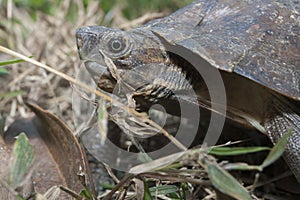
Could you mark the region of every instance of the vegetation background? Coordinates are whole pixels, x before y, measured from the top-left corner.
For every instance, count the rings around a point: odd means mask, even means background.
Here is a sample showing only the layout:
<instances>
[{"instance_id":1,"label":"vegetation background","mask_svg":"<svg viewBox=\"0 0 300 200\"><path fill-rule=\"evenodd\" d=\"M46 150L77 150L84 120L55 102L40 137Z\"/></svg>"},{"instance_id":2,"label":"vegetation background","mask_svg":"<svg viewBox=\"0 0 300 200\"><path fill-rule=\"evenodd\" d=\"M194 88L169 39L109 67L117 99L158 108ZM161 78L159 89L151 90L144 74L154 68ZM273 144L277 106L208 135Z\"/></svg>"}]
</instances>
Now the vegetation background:
<instances>
[{"instance_id":1,"label":"vegetation background","mask_svg":"<svg viewBox=\"0 0 300 200\"><path fill-rule=\"evenodd\" d=\"M79 70L81 65L77 52L75 38L75 30L79 27L93 25L101 25L125 29L133 28L157 17L163 17L183 6L192 2L192 0L100 0L96 1L88 0L0 0L0 45L4 46L29 57L31 56L35 59L73 77L75 77ZM0 66L0 133L2 133L17 119L22 117L26 118L34 115L25 105L26 100L36 101L42 107L48 110L56 115L70 126L72 130L76 129L73 119L72 106L72 86L64 79L26 62L20 62L15 64ZM189 183L184 183L180 187L195 192L196 194L201 193L209 199L215 199L216 195L213 191L210 183L203 189L195 188ZM262 196L270 190L271 196L277 192L275 187L271 184L257 193ZM16 59L5 54L0 53L0 63ZM252 184L253 179L248 177L243 177L243 183ZM256 186L254 182L248 189L251 193ZM197 172L191 171L191 177ZM279 192L276 198L283 193ZM199 173L207 173L202 171Z\"/></svg>"}]
</instances>

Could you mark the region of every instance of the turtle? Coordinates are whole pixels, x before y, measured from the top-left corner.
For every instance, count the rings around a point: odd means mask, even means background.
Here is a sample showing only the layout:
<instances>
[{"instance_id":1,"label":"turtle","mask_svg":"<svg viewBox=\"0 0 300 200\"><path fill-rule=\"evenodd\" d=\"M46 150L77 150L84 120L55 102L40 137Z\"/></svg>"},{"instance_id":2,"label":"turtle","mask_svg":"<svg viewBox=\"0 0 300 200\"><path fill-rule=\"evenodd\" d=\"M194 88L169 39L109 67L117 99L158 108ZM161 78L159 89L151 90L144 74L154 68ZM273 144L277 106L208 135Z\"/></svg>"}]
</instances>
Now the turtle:
<instances>
[{"instance_id":1,"label":"turtle","mask_svg":"<svg viewBox=\"0 0 300 200\"><path fill-rule=\"evenodd\" d=\"M254 127L269 137L274 144L290 130L292 134L289 138L284 157L299 183L300 181L300 54L300 5L297 1L281 0L250 0L197 0L192 3L163 18L153 20L139 27L127 31L100 26L90 26L78 28L76 32L77 45L80 58L85 61L86 67L100 88L108 92L113 92L120 79L129 87L137 99L142 96L150 102L169 100L175 96L199 106L211 106L212 102L202 76L198 71L215 69L220 73L226 93L227 117L245 125ZM197 98L189 98L188 90L194 90ZM107 59L112 60L115 70L107 67ZM198 65L193 65L190 59L196 58Z\"/></svg>"}]
</instances>

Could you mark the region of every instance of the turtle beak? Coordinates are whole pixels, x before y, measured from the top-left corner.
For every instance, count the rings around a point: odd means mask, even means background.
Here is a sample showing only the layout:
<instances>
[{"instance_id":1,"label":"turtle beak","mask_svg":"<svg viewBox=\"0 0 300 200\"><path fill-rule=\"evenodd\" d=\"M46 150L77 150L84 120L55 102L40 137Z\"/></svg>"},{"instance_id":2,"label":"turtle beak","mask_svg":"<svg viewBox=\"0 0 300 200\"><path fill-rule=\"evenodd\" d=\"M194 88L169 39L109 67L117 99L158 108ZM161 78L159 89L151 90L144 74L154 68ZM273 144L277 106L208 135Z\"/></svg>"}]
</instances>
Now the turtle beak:
<instances>
[{"instance_id":1,"label":"turtle beak","mask_svg":"<svg viewBox=\"0 0 300 200\"><path fill-rule=\"evenodd\" d=\"M86 27L78 28L76 31L76 41L78 52L80 59L85 61L85 66L87 70L90 74L96 83L98 81L101 76L101 74L105 73L105 72L107 68L106 67L102 65L103 57L98 51L99 39L104 30L102 27L96 26L88 26L90 27Z\"/></svg>"},{"instance_id":2,"label":"turtle beak","mask_svg":"<svg viewBox=\"0 0 300 200\"><path fill-rule=\"evenodd\" d=\"M105 64L103 55L99 52L100 44L102 36L109 31L109 29L105 27L97 26L88 26L90 27L86 27L78 28L76 31L76 41L78 52L80 59L84 61L85 66L95 83L99 84L99 81L104 80L108 80L109 84L111 81L113 84L113 79Z\"/></svg>"},{"instance_id":3,"label":"turtle beak","mask_svg":"<svg viewBox=\"0 0 300 200\"><path fill-rule=\"evenodd\" d=\"M107 28L99 26L91 26L87 27L82 27L77 29L76 32L76 42L79 55L81 60L90 60L94 58L99 52L98 53L99 42L103 35L107 29Z\"/></svg>"},{"instance_id":4,"label":"turtle beak","mask_svg":"<svg viewBox=\"0 0 300 200\"><path fill-rule=\"evenodd\" d=\"M76 30L76 43L78 51L79 56L81 60L86 60L89 58L89 54L93 49L96 46L95 41L93 45L93 40L94 42L97 35L89 33L87 29L88 28L80 28Z\"/></svg>"}]
</instances>

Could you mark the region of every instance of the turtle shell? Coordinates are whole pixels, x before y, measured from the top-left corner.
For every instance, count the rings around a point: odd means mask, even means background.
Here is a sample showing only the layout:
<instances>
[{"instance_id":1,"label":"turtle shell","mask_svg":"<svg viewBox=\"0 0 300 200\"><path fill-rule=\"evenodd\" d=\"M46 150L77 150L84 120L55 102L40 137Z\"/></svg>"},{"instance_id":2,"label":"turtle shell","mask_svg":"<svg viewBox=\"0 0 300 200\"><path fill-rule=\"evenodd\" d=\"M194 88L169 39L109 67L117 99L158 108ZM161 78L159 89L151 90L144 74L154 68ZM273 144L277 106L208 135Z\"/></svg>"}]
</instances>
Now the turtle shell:
<instances>
[{"instance_id":1,"label":"turtle shell","mask_svg":"<svg viewBox=\"0 0 300 200\"><path fill-rule=\"evenodd\" d=\"M150 30L161 37L169 43L185 48L209 62L212 66L222 70L239 74L295 100L300 100L300 3L296 1L282 0L275 1L267 0L199 0L179 10L168 17L152 21L141 28Z\"/></svg>"}]
</instances>

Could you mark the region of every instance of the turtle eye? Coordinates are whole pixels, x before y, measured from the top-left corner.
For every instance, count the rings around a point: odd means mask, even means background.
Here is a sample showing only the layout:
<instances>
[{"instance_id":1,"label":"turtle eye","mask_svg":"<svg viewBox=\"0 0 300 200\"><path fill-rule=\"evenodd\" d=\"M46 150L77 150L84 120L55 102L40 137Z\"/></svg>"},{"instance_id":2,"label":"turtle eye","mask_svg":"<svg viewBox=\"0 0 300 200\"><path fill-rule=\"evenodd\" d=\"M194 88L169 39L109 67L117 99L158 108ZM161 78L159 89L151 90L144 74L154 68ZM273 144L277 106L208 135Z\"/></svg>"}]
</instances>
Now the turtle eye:
<instances>
[{"instance_id":1,"label":"turtle eye","mask_svg":"<svg viewBox=\"0 0 300 200\"><path fill-rule=\"evenodd\" d=\"M109 34L107 34L102 38L100 38L101 42L99 48L109 57L114 59L118 58L125 57L129 54L132 48L132 44L133 45L131 37L122 32L118 31L119 32L113 32Z\"/></svg>"},{"instance_id":2,"label":"turtle eye","mask_svg":"<svg viewBox=\"0 0 300 200\"><path fill-rule=\"evenodd\" d=\"M109 50L113 53L118 53L122 52L125 48L126 46L125 42L119 39L111 39L108 44Z\"/></svg>"},{"instance_id":3,"label":"turtle eye","mask_svg":"<svg viewBox=\"0 0 300 200\"><path fill-rule=\"evenodd\" d=\"M122 44L120 40L113 40L111 43L111 49L115 51L120 51L122 48Z\"/></svg>"}]
</instances>

